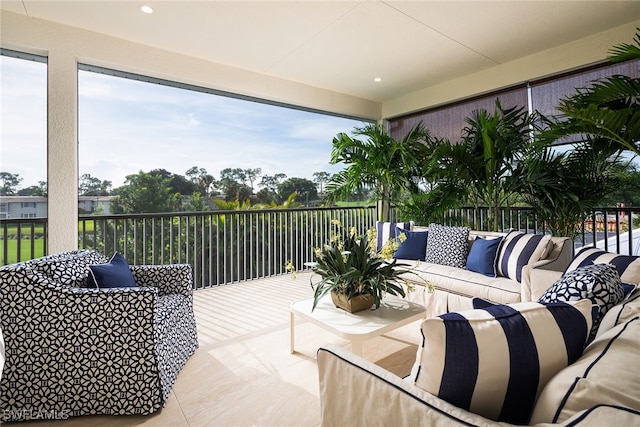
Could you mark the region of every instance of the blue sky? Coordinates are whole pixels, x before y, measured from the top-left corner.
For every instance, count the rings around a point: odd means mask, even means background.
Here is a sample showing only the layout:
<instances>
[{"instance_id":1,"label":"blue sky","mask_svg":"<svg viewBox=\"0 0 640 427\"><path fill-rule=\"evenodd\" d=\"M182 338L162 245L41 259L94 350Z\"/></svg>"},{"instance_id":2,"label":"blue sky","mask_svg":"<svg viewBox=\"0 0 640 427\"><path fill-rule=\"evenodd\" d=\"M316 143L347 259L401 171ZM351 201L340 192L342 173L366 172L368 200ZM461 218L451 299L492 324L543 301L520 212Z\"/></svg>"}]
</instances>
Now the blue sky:
<instances>
[{"instance_id":1,"label":"blue sky","mask_svg":"<svg viewBox=\"0 0 640 427\"><path fill-rule=\"evenodd\" d=\"M356 126L363 125L360 121L307 112L142 82L85 71L79 71L79 175L87 173L102 180L112 180L114 188L123 184L127 175L159 168L183 175L192 166L204 168L217 179L223 168L261 168L263 174L285 173L289 177L312 178L313 172L324 171L335 174L343 165L328 165L332 139L339 132L349 132ZM19 174L23 179L22 188L46 180L46 69L44 64L1 56L2 78L2 141L0 155L0 170Z\"/></svg>"}]
</instances>

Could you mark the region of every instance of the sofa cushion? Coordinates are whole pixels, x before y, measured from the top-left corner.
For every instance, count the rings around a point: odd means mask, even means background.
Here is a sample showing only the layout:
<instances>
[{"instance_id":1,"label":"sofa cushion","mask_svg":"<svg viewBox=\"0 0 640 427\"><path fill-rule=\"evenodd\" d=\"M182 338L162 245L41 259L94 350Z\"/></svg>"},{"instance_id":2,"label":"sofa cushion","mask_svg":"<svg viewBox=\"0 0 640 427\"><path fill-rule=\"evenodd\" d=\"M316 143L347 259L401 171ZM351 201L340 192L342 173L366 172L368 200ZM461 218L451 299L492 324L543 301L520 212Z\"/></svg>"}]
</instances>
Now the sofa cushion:
<instances>
[{"instance_id":1,"label":"sofa cushion","mask_svg":"<svg viewBox=\"0 0 640 427\"><path fill-rule=\"evenodd\" d=\"M579 412L597 405L612 405L640 410L640 369L638 369L638 342L640 342L640 318L636 317L607 331L589 345L580 359L554 376L540 394L532 415L531 424L538 423L563 422Z\"/></svg>"},{"instance_id":2,"label":"sofa cushion","mask_svg":"<svg viewBox=\"0 0 640 427\"><path fill-rule=\"evenodd\" d=\"M447 226L433 223L429 225L427 241L425 260L427 262L451 266L464 269L466 265L466 261L468 249L468 238L470 230L468 227L459 227Z\"/></svg>"},{"instance_id":3,"label":"sofa cushion","mask_svg":"<svg viewBox=\"0 0 640 427\"><path fill-rule=\"evenodd\" d=\"M530 302L507 305L493 305L482 309L448 313L423 321L421 328L423 338L412 374L415 385L457 406L491 419L516 423L527 423L537 395L552 376L581 356L591 325L591 302L586 300L573 304L561 303L546 305Z\"/></svg>"},{"instance_id":4,"label":"sofa cushion","mask_svg":"<svg viewBox=\"0 0 640 427\"><path fill-rule=\"evenodd\" d=\"M517 231L511 231L504 239L499 252L497 267L497 274L521 282L522 278L522 270L523 266L533 263L542 259L549 253L552 244L550 236L544 235L527 234Z\"/></svg>"},{"instance_id":5,"label":"sofa cushion","mask_svg":"<svg viewBox=\"0 0 640 427\"><path fill-rule=\"evenodd\" d=\"M640 256L634 256L620 255L608 252L595 248L586 248L578 252L564 272L569 272L583 266L594 264L611 264L615 266L622 282L636 284L640 284Z\"/></svg>"},{"instance_id":6,"label":"sofa cushion","mask_svg":"<svg viewBox=\"0 0 640 427\"><path fill-rule=\"evenodd\" d=\"M401 240L397 250L394 254L394 258L413 260L424 260L425 258L426 247L428 231L412 231L396 228L396 236L404 235L406 237Z\"/></svg>"},{"instance_id":7,"label":"sofa cushion","mask_svg":"<svg viewBox=\"0 0 640 427\"><path fill-rule=\"evenodd\" d=\"M635 292L627 299L610 309L603 317L601 321L597 332L596 337L600 336L601 334L618 325L625 323L635 317L640 316L640 292Z\"/></svg>"},{"instance_id":8,"label":"sofa cushion","mask_svg":"<svg viewBox=\"0 0 640 427\"><path fill-rule=\"evenodd\" d=\"M477 236L471 248L466 263L466 268L471 271L477 272L490 277L496 277L496 273L497 255L503 238L487 239Z\"/></svg>"},{"instance_id":9,"label":"sofa cushion","mask_svg":"<svg viewBox=\"0 0 640 427\"><path fill-rule=\"evenodd\" d=\"M72 251L55 254L41 258L28 262L30 266L53 281L66 286L73 287L88 287L88 266L92 264L102 264L108 261L104 255L94 250L85 250L81 251Z\"/></svg>"},{"instance_id":10,"label":"sofa cushion","mask_svg":"<svg viewBox=\"0 0 640 427\"><path fill-rule=\"evenodd\" d=\"M396 228L399 228L407 230L413 230L414 221L396 223L390 222L384 222L376 221L376 237L377 249L379 252L387 241L396 237Z\"/></svg>"},{"instance_id":11,"label":"sofa cushion","mask_svg":"<svg viewBox=\"0 0 640 427\"><path fill-rule=\"evenodd\" d=\"M127 262L123 256L116 251L108 263L88 266L89 272L88 282L90 287L102 288L125 287L136 287L136 283Z\"/></svg>"},{"instance_id":12,"label":"sofa cushion","mask_svg":"<svg viewBox=\"0 0 640 427\"><path fill-rule=\"evenodd\" d=\"M609 264L593 264L578 268L565 274L555 283L539 298L538 302L547 303L577 301L583 299L588 299L599 308L598 316L594 322L590 336L590 340L595 338L600 322L608 310L622 301L624 296L622 284L615 267Z\"/></svg>"}]
</instances>

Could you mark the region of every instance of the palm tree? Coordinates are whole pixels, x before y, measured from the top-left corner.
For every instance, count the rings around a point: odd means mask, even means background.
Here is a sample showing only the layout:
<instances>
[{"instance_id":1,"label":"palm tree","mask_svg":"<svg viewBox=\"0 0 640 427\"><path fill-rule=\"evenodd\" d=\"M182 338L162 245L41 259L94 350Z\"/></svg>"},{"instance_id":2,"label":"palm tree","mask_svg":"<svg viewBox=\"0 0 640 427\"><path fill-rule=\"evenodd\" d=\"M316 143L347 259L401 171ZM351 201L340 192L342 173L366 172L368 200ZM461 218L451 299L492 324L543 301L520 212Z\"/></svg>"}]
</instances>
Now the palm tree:
<instances>
[{"instance_id":1,"label":"palm tree","mask_svg":"<svg viewBox=\"0 0 640 427\"><path fill-rule=\"evenodd\" d=\"M520 188L518 163L531 144L531 133L535 128L535 116L531 115L523 108L503 108L499 100L496 100L494 112L490 113L483 109L474 111L466 121L468 126L463 129L462 139L459 143L446 140L434 141L432 147L433 152L425 168L425 175L434 185L433 196L440 200L454 201L466 199L477 205L489 206L488 225L490 230L498 230L499 224L497 212Z\"/></svg>"},{"instance_id":2,"label":"palm tree","mask_svg":"<svg viewBox=\"0 0 640 427\"><path fill-rule=\"evenodd\" d=\"M561 115L544 135L548 143L555 141L563 137L570 136L578 137L580 141L610 148L614 147L621 151L628 150L636 154L640 154L640 79L619 75L615 75L595 82L586 88L578 89L576 94L560 101L558 109ZM638 28L634 40L634 44L620 44L610 49L609 61L616 62L640 58L640 28Z\"/></svg>"},{"instance_id":3,"label":"palm tree","mask_svg":"<svg viewBox=\"0 0 640 427\"><path fill-rule=\"evenodd\" d=\"M430 134L420 122L400 141L393 139L380 124L369 124L362 128L356 128L353 132L354 137L366 137L365 141L353 138L343 132L334 137L330 164L343 163L347 165L345 169L333 175L327 182L326 189L329 200L333 201L341 197L348 197L355 191L366 188L371 188L379 203L378 215L380 221L390 221L390 204L399 199L402 193L416 185L416 180L420 173L420 166L425 160L427 155L426 144Z\"/></svg>"},{"instance_id":4,"label":"palm tree","mask_svg":"<svg viewBox=\"0 0 640 427\"><path fill-rule=\"evenodd\" d=\"M586 143L579 143L571 150L564 153L555 152L550 146L534 145L523 161L521 178L524 185L523 196L524 201L534 208L539 220L544 221L554 236L565 236L574 240L580 229L580 224L594 208L600 204L607 194L614 190L618 182L621 162L619 156Z\"/></svg>"}]
</instances>

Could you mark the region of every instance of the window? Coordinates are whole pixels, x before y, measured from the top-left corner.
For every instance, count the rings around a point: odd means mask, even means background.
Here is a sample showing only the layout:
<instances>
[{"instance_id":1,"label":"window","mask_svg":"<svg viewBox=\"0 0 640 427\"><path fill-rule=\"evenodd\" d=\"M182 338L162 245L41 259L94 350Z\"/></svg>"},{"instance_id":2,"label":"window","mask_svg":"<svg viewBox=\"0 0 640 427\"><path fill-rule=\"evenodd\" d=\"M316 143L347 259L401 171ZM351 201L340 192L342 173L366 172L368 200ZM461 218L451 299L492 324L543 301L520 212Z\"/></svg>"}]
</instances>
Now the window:
<instances>
[{"instance_id":1,"label":"window","mask_svg":"<svg viewBox=\"0 0 640 427\"><path fill-rule=\"evenodd\" d=\"M0 49L0 73L2 77L0 83L1 103L0 120L2 124L0 134L0 172L2 176L0 196L45 196L47 175L47 66L45 57L8 50ZM28 207L35 207L35 202Z\"/></svg>"},{"instance_id":2,"label":"window","mask_svg":"<svg viewBox=\"0 0 640 427\"><path fill-rule=\"evenodd\" d=\"M36 208L36 203L34 202L21 202L21 208Z\"/></svg>"},{"instance_id":3,"label":"window","mask_svg":"<svg viewBox=\"0 0 640 427\"><path fill-rule=\"evenodd\" d=\"M34 213L21 213L21 218L35 218L36 216L36 214Z\"/></svg>"},{"instance_id":4,"label":"window","mask_svg":"<svg viewBox=\"0 0 640 427\"><path fill-rule=\"evenodd\" d=\"M342 165L329 165L332 140L340 132L350 133L354 128L363 126L363 119L338 116L212 90L194 86L85 65L79 65L79 173L81 177L87 174L99 181L110 181L113 189L124 185L127 176L159 169L183 176L194 166L204 169L218 181L222 170L227 168L247 170L260 169L260 175L252 180L248 179L244 182L256 192L261 189L260 177L285 174L287 178L303 178L314 181L313 172L334 173L342 169Z\"/></svg>"}]
</instances>

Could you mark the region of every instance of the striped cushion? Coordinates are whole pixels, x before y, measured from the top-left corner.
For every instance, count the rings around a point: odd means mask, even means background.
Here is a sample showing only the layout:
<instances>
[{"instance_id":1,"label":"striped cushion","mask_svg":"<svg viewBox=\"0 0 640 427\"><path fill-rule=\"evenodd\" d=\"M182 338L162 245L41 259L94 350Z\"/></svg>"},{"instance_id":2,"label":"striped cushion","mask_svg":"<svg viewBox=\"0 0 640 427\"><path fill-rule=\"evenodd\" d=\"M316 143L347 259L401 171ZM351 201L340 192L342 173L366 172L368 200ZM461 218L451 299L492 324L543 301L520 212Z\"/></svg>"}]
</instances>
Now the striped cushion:
<instances>
[{"instance_id":1,"label":"striped cushion","mask_svg":"<svg viewBox=\"0 0 640 427\"><path fill-rule=\"evenodd\" d=\"M544 235L527 234L517 231L511 231L505 238L502 244L498 258L497 271L499 276L506 277L521 282L521 276L522 268L526 265L543 259L549 253L551 242L550 236Z\"/></svg>"},{"instance_id":2,"label":"striped cushion","mask_svg":"<svg viewBox=\"0 0 640 427\"><path fill-rule=\"evenodd\" d=\"M459 407L491 419L523 424L527 422L538 394L551 377L581 356L591 325L591 301L583 300L572 305L565 303L545 305L533 302L518 303L510 305L493 305L482 309L448 313L423 321L421 328L423 339L412 375L415 385Z\"/></svg>"},{"instance_id":3,"label":"striped cushion","mask_svg":"<svg viewBox=\"0 0 640 427\"><path fill-rule=\"evenodd\" d=\"M565 273L569 272L583 266L594 264L611 264L615 266L622 282L636 284L640 284L640 257L614 254L595 248L586 248L577 253L565 271Z\"/></svg>"},{"instance_id":4,"label":"striped cushion","mask_svg":"<svg viewBox=\"0 0 640 427\"><path fill-rule=\"evenodd\" d=\"M581 411L599 405L609 405L640 410L640 369L638 369L638 342L640 342L640 319L636 317L627 322L619 325L602 334L586 348L580 359L554 376L544 388L539 397L532 415L530 424L547 423L560 423L571 426L566 421ZM592 425L597 426L636 426L640 424L627 424L621 420L614 418Z\"/></svg>"},{"instance_id":5,"label":"striped cushion","mask_svg":"<svg viewBox=\"0 0 640 427\"><path fill-rule=\"evenodd\" d=\"M382 250L381 249L387 241L396 237L396 227L407 230L412 231L414 223L413 221L396 223L388 222L384 222L376 221L377 243L377 251Z\"/></svg>"}]
</instances>

